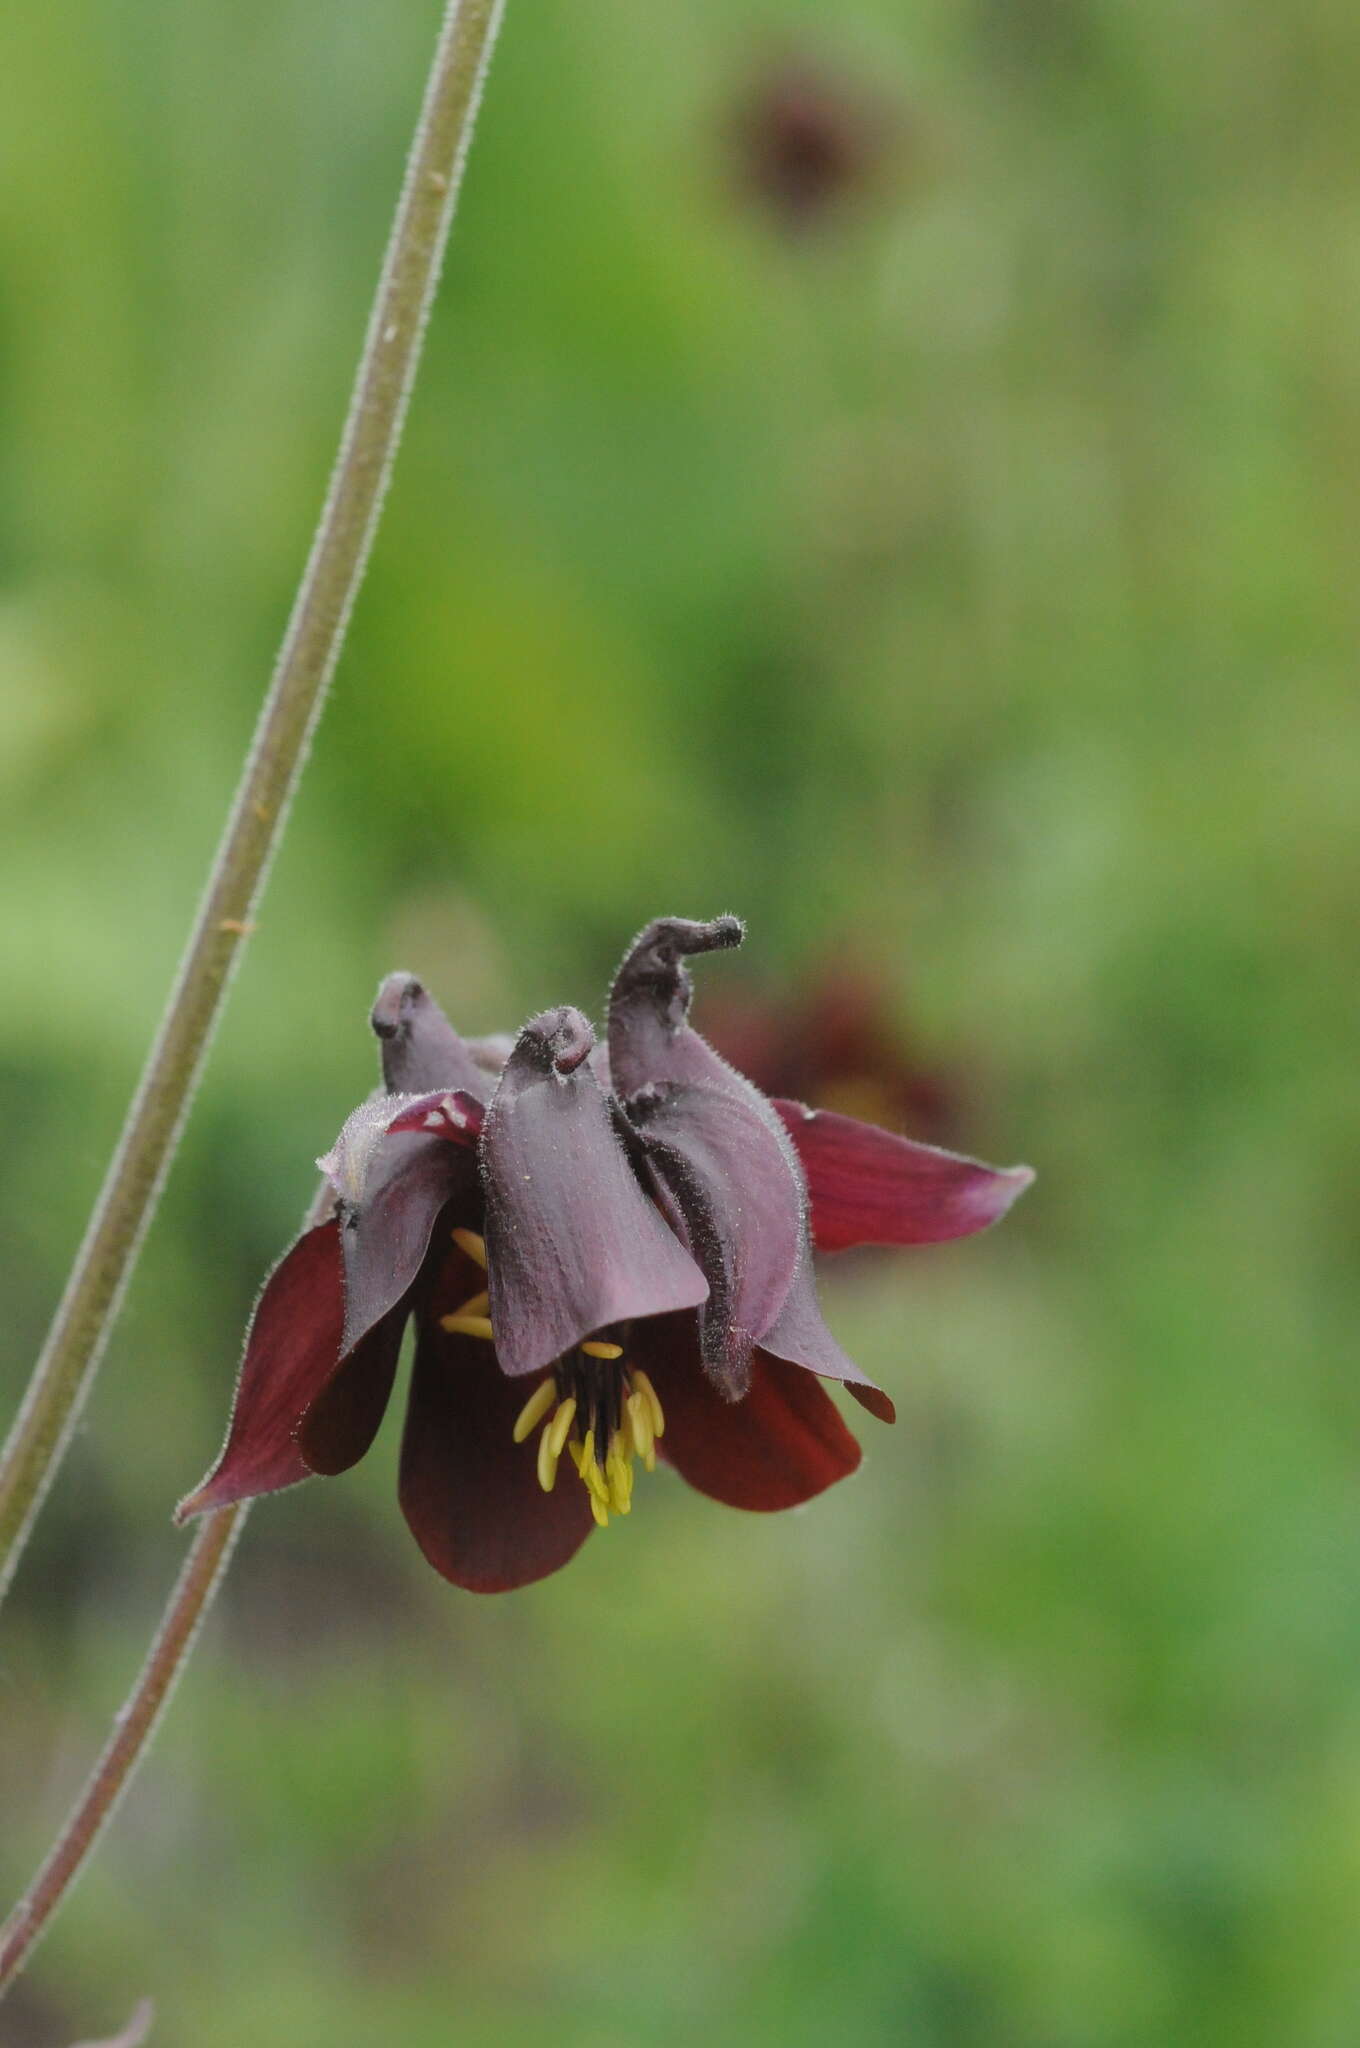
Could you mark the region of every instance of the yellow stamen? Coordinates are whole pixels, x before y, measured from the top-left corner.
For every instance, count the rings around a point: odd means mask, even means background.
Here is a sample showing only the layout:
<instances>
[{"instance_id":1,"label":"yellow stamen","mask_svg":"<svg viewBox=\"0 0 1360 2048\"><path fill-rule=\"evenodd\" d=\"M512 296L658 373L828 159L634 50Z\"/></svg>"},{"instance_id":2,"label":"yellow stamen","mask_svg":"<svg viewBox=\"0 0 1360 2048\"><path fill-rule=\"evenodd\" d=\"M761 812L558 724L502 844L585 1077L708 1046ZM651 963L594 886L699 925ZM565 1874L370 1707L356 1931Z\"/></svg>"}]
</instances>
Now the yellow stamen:
<instances>
[{"instance_id":1,"label":"yellow stamen","mask_svg":"<svg viewBox=\"0 0 1360 2048\"><path fill-rule=\"evenodd\" d=\"M582 1343L578 1348L586 1355L605 1360L613 1360L623 1356L623 1347L615 1343L592 1339Z\"/></svg>"},{"instance_id":2,"label":"yellow stamen","mask_svg":"<svg viewBox=\"0 0 1360 2048\"><path fill-rule=\"evenodd\" d=\"M451 1234L453 1240L464 1253L484 1269L488 1266L484 1239L479 1234L463 1228L454 1228Z\"/></svg>"},{"instance_id":3,"label":"yellow stamen","mask_svg":"<svg viewBox=\"0 0 1360 2048\"><path fill-rule=\"evenodd\" d=\"M540 1437L537 1458L537 1474L540 1485L545 1492L552 1492L555 1484L558 1460L557 1453L552 1449L551 1430L545 1429Z\"/></svg>"},{"instance_id":4,"label":"yellow stamen","mask_svg":"<svg viewBox=\"0 0 1360 2048\"><path fill-rule=\"evenodd\" d=\"M573 1422L577 1407L576 1397L568 1397L559 1405L546 1432L550 1442L554 1459L560 1456Z\"/></svg>"},{"instance_id":5,"label":"yellow stamen","mask_svg":"<svg viewBox=\"0 0 1360 2048\"><path fill-rule=\"evenodd\" d=\"M592 1514L597 1525L603 1528L608 1526L609 1518L608 1510L598 1497L592 1492L590 1496L590 1502Z\"/></svg>"},{"instance_id":6,"label":"yellow stamen","mask_svg":"<svg viewBox=\"0 0 1360 2048\"><path fill-rule=\"evenodd\" d=\"M609 1506L618 1514L628 1514L631 1505L632 1477L626 1453L623 1449L622 1433L618 1432L613 1437L606 1462L606 1473L609 1489Z\"/></svg>"},{"instance_id":7,"label":"yellow stamen","mask_svg":"<svg viewBox=\"0 0 1360 2048\"><path fill-rule=\"evenodd\" d=\"M473 1315L483 1316L487 1315L489 1308L489 1295L485 1290L467 1299L459 1306L457 1313L462 1316Z\"/></svg>"},{"instance_id":8,"label":"yellow stamen","mask_svg":"<svg viewBox=\"0 0 1360 2048\"><path fill-rule=\"evenodd\" d=\"M645 1461L652 1452L653 1444L653 1434L650 1410L643 1393L636 1391L628 1396L625 1405L630 1434L635 1451Z\"/></svg>"},{"instance_id":9,"label":"yellow stamen","mask_svg":"<svg viewBox=\"0 0 1360 2048\"><path fill-rule=\"evenodd\" d=\"M551 1408L556 1397L556 1383L551 1375L537 1387L520 1412L513 1429L513 1442L518 1443L523 1442Z\"/></svg>"},{"instance_id":10,"label":"yellow stamen","mask_svg":"<svg viewBox=\"0 0 1360 2048\"><path fill-rule=\"evenodd\" d=\"M664 1413L657 1393L647 1374L642 1370L634 1368L631 1375L633 1386L643 1394L649 1408L653 1434L656 1439L663 1437L665 1425Z\"/></svg>"},{"instance_id":11,"label":"yellow stamen","mask_svg":"<svg viewBox=\"0 0 1360 2048\"><path fill-rule=\"evenodd\" d=\"M440 1318L440 1327L451 1334L460 1334L487 1340L493 1339L493 1329L490 1319L483 1315L455 1313Z\"/></svg>"}]
</instances>

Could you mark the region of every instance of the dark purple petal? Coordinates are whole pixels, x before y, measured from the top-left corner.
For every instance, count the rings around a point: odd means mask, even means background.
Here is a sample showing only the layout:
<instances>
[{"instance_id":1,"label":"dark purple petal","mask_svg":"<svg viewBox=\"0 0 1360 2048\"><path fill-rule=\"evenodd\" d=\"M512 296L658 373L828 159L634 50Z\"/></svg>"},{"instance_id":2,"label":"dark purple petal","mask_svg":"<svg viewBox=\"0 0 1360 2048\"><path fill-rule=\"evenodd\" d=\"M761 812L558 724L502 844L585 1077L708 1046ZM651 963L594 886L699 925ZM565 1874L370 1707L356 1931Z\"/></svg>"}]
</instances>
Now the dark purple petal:
<instances>
[{"instance_id":1,"label":"dark purple petal","mask_svg":"<svg viewBox=\"0 0 1360 2048\"><path fill-rule=\"evenodd\" d=\"M709 1290L700 1270L641 1191L588 1060L593 1034L579 1011L563 1009L542 1014L522 1030L489 1109L482 1149L491 1318L501 1365L512 1376L540 1370L588 1335L615 1322L700 1304Z\"/></svg>"},{"instance_id":2,"label":"dark purple petal","mask_svg":"<svg viewBox=\"0 0 1360 2048\"><path fill-rule=\"evenodd\" d=\"M341 1346L343 1318L342 1272L338 1221L331 1219L303 1233L272 1271L260 1296L249 1327L226 1444L204 1481L177 1506L175 1521L294 1484L310 1475L293 1436L301 1417L334 1373Z\"/></svg>"},{"instance_id":3,"label":"dark purple petal","mask_svg":"<svg viewBox=\"0 0 1360 2048\"><path fill-rule=\"evenodd\" d=\"M475 1226L480 1205L480 1188L475 1151L440 1135L389 1130L407 1105L399 1098L381 1097L359 1106L348 1119L333 1149L318 1163L336 1190L341 1205L346 1307L344 1345L348 1351L409 1293L429 1248L435 1223L447 1204L456 1204L458 1215Z\"/></svg>"},{"instance_id":4,"label":"dark purple petal","mask_svg":"<svg viewBox=\"0 0 1360 2048\"><path fill-rule=\"evenodd\" d=\"M749 1392L736 1403L725 1400L700 1368L691 1318L672 1317L650 1327L636 1354L655 1383L667 1423L657 1448L691 1485L723 1503L751 1510L774 1511L799 1505L857 1468L861 1450L829 1397L810 1373L758 1350L754 1357Z\"/></svg>"},{"instance_id":5,"label":"dark purple petal","mask_svg":"<svg viewBox=\"0 0 1360 2048\"><path fill-rule=\"evenodd\" d=\"M740 945L745 929L737 918L726 915L708 923L673 918L654 920L633 942L615 976L609 1002L608 1050L613 1087L623 1099L650 1085L665 1083L748 1086L687 1023L693 983L683 957Z\"/></svg>"},{"instance_id":6,"label":"dark purple petal","mask_svg":"<svg viewBox=\"0 0 1360 2048\"><path fill-rule=\"evenodd\" d=\"M804 1239L803 1191L783 1133L745 1091L699 1086L644 1091L627 1106L659 1184L664 1204L709 1283L710 1299L698 1311L703 1365L730 1400L742 1395L749 1381L751 1352L780 1312L797 1269Z\"/></svg>"},{"instance_id":7,"label":"dark purple petal","mask_svg":"<svg viewBox=\"0 0 1360 2048\"><path fill-rule=\"evenodd\" d=\"M840 1381L863 1407L887 1424L895 1421L895 1409L890 1397L865 1375L842 1349L825 1324L818 1301L811 1257L805 1248L786 1301L776 1321L761 1339L763 1348L777 1358L784 1359L811 1372Z\"/></svg>"},{"instance_id":8,"label":"dark purple petal","mask_svg":"<svg viewBox=\"0 0 1360 2048\"><path fill-rule=\"evenodd\" d=\"M404 1303L379 1321L343 1359L299 1421L296 1433L298 1447L308 1471L333 1477L357 1464L370 1448L385 1415L394 1381L408 1311Z\"/></svg>"},{"instance_id":9,"label":"dark purple petal","mask_svg":"<svg viewBox=\"0 0 1360 2048\"><path fill-rule=\"evenodd\" d=\"M819 1250L828 1252L865 1244L900 1245L940 1242L978 1232L998 1220L1035 1178L1027 1165L1002 1170L960 1155L913 1141L836 1112L810 1110L797 1103L777 1099L774 1104L793 1138L807 1178L814 1241Z\"/></svg>"},{"instance_id":10,"label":"dark purple petal","mask_svg":"<svg viewBox=\"0 0 1360 2048\"><path fill-rule=\"evenodd\" d=\"M408 1523L426 1559L452 1583L475 1592L500 1592L528 1584L557 1570L575 1554L593 1526L587 1491L566 1468L551 1494L538 1484L535 1441L514 1444L512 1430L527 1395L524 1385L505 1378L489 1343L420 1326L400 1467L400 1501Z\"/></svg>"},{"instance_id":11,"label":"dark purple petal","mask_svg":"<svg viewBox=\"0 0 1360 2048\"><path fill-rule=\"evenodd\" d=\"M427 1094L408 1101L402 1109L385 1127L389 1135L411 1132L441 1137L451 1142L471 1147L477 1144L484 1126L485 1112L483 1101L458 1089L458 1091Z\"/></svg>"},{"instance_id":12,"label":"dark purple petal","mask_svg":"<svg viewBox=\"0 0 1360 2048\"><path fill-rule=\"evenodd\" d=\"M419 980L406 973L393 973L382 982L369 1020L379 1039L384 1080L389 1092L418 1094L459 1088L479 1098L486 1092L486 1071L479 1065L469 1046L452 1027L441 1008Z\"/></svg>"}]
</instances>

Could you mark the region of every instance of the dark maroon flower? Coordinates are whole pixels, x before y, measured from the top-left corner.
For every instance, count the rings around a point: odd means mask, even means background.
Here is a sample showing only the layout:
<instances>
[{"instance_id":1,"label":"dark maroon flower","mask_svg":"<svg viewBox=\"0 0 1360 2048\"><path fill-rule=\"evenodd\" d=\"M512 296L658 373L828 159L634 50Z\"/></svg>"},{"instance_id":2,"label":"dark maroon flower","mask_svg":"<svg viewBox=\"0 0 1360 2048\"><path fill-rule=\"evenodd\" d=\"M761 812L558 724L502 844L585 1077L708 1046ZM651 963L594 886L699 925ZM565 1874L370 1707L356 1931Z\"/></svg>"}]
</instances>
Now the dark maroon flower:
<instances>
[{"instance_id":1,"label":"dark maroon flower","mask_svg":"<svg viewBox=\"0 0 1360 2048\"><path fill-rule=\"evenodd\" d=\"M777 225L792 235L816 226L852 197L868 190L879 173L896 124L886 106L861 86L837 76L808 57L790 56L765 69L747 88L732 125L733 164L739 184L763 205Z\"/></svg>"},{"instance_id":2,"label":"dark maroon flower","mask_svg":"<svg viewBox=\"0 0 1360 2048\"><path fill-rule=\"evenodd\" d=\"M891 1421L892 1404L838 1347L821 1318L812 1271L811 1246L926 1242L969 1233L998 1218L1032 1177L1024 1167L1004 1173L843 1117L764 1097L690 1028L687 956L740 943L741 924L724 917L709 924L659 919L630 948L611 990L607 1050L578 1011L565 1007L535 1016L514 1039L463 1041L418 981L398 974L383 984L371 1020L381 1042L385 1092L356 1108L322 1166L334 1191L333 1212L301 1234L266 1283L250 1327L226 1446L202 1485L179 1506L179 1519L354 1465L372 1443L391 1394L403 1329L412 1320L417 1340L399 1474L402 1508L424 1553L446 1578L476 1591L508 1590L564 1564L595 1525L630 1511L634 1460L652 1468L658 1451L699 1489L732 1505L771 1510L805 1501L859 1464L859 1448L818 1381L836 1379L871 1413ZM565 1451L583 1484L556 1484Z\"/></svg>"}]
</instances>

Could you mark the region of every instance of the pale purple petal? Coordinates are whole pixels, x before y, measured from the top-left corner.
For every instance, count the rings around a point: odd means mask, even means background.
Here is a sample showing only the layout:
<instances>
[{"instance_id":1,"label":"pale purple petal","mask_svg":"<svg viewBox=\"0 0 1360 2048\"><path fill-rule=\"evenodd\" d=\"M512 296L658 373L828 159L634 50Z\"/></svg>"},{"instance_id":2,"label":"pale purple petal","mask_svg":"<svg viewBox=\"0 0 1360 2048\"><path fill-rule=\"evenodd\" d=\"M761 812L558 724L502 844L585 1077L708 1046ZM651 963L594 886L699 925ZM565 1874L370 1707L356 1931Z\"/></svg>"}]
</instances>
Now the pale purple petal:
<instances>
[{"instance_id":1,"label":"pale purple petal","mask_svg":"<svg viewBox=\"0 0 1360 2048\"><path fill-rule=\"evenodd\" d=\"M407 1098L381 1097L359 1106L348 1119L333 1149L318 1163L335 1187L340 1203L346 1303L344 1349L349 1350L404 1298L418 1275L440 1213L448 1204L457 1203L459 1218L475 1227L479 1217L480 1193L475 1151L463 1142L450 1143L442 1132L390 1130L410 1104Z\"/></svg>"},{"instance_id":2,"label":"pale purple petal","mask_svg":"<svg viewBox=\"0 0 1360 2048\"><path fill-rule=\"evenodd\" d=\"M730 1400L739 1397L749 1385L751 1353L780 1312L798 1267L804 1235L802 1188L782 1134L744 1092L700 1086L647 1090L627 1105L666 1208L709 1283L709 1301L698 1310L703 1366Z\"/></svg>"},{"instance_id":3,"label":"pale purple petal","mask_svg":"<svg viewBox=\"0 0 1360 2048\"><path fill-rule=\"evenodd\" d=\"M537 1017L521 1032L491 1104L482 1145L491 1316L500 1364L512 1376L540 1370L593 1332L623 1320L697 1305L708 1296L705 1277L640 1189L588 1060L593 1034L580 1012L562 1008Z\"/></svg>"},{"instance_id":4,"label":"pale purple petal","mask_svg":"<svg viewBox=\"0 0 1360 2048\"><path fill-rule=\"evenodd\" d=\"M891 1423L896 1419L893 1401L849 1358L827 1327L820 1311L811 1259L805 1249L782 1312L761 1340L761 1348L775 1357L797 1364L816 1374L841 1381L858 1402L879 1419Z\"/></svg>"},{"instance_id":5,"label":"pale purple petal","mask_svg":"<svg viewBox=\"0 0 1360 2048\"><path fill-rule=\"evenodd\" d=\"M437 1002L418 979L406 973L394 973L383 980L371 1014L371 1026L380 1040L384 1080L390 1092L420 1094L448 1089L462 1089L479 1098L486 1092L487 1077L466 1041L455 1031Z\"/></svg>"},{"instance_id":6,"label":"pale purple petal","mask_svg":"<svg viewBox=\"0 0 1360 2048\"><path fill-rule=\"evenodd\" d=\"M736 917L724 916L707 923L671 918L656 919L635 938L617 972L609 1000L608 1048L613 1087L623 1099L651 1084L663 1083L749 1086L687 1023L693 983L683 958L700 953L731 948L741 943L745 930Z\"/></svg>"}]
</instances>

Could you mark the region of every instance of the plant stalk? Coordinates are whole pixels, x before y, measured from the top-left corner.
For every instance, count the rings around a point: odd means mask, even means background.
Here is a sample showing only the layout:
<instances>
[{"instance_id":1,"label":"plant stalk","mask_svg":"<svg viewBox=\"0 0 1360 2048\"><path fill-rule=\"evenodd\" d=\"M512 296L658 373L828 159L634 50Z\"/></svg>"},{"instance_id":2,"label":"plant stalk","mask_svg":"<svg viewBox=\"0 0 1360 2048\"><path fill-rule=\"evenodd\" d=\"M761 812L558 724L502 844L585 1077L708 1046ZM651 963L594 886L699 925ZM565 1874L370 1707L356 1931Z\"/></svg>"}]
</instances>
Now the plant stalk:
<instances>
[{"instance_id":1,"label":"plant stalk","mask_svg":"<svg viewBox=\"0 0 1360 2048\"><path fill-rule=\"evenodd\" d=\"M7 1588L89 1390L178 1140L212 1033L254 916L360 586L402 428L503 0L448 0L325 505L241 779L165 1012L54 1321L0 1460L0 1600Z\"/></svg>"},{"instance_id":2,"label":"plant stalk","mask_svg":"<svg viewBox=\"0 0 1360 2048\"><path fill-rule=\"evenodd\" d=\"M0 1930L0 1997L11 1983L54 1912L84 1866L156 1730L188 1657L203 1617L221 1581L246 1512L246 1504L225 1508L206 1518L196 1534L136 1685L115 1722L109 1739L67 1821L27 1893Z\"/></svg>"}]
</instances>

